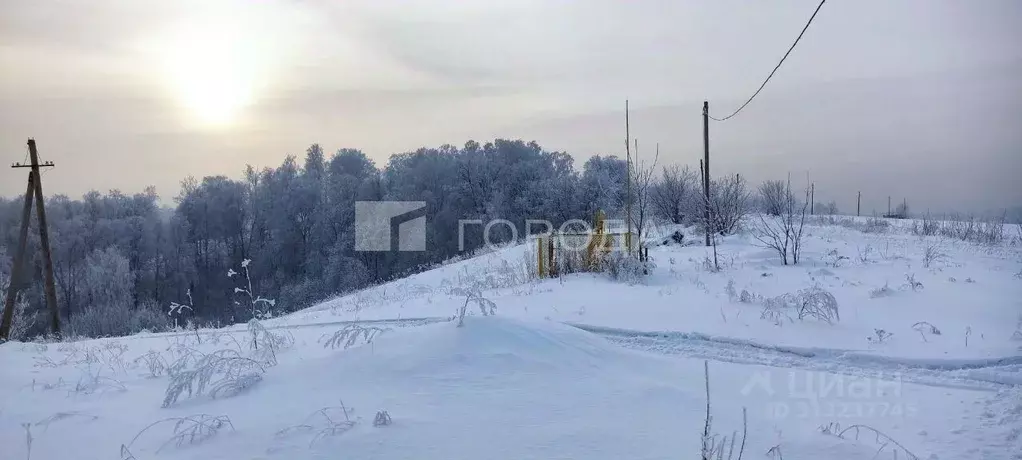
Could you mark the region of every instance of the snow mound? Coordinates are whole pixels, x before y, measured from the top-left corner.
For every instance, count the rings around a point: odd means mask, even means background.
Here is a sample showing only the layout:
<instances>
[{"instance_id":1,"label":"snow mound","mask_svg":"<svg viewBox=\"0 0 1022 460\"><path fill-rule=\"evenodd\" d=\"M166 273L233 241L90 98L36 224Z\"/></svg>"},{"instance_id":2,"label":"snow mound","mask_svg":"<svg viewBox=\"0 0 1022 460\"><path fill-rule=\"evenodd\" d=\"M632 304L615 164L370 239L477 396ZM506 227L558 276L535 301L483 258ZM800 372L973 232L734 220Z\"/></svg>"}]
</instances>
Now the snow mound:
<instances>
[{"instance_id":1,"label":"snow mound","mask_svg":"<svg viewBox=\"0 0 1022 460\"><path fill-rule=\"evenodd\" d=\"M367 371L381 371L399 374L404 377L414 374L435 374L441 372L455 372L464 374L493 373L505 374L526 371L601 369L605 370L617 366L631 367L644 360L657 360L652 356L636 353L619 347L599 336L563 324L546 321L520 320L497 316L466 318L464 327L456 327L450 322L394 331L384 334L370 347L364 347L340 357L346 367L365 367Z\"/></svg>"}]
</instances>

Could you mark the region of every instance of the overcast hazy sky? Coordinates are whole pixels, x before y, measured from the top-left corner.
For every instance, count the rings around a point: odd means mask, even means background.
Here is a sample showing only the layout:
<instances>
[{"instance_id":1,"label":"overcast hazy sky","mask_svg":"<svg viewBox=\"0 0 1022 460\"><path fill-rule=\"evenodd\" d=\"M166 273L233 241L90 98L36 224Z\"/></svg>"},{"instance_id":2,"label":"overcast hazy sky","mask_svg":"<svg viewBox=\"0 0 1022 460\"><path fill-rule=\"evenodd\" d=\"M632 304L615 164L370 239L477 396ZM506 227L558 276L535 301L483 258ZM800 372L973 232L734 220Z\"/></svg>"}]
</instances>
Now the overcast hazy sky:
<instances>
[{"instance_id":1,"label":"overcast hazy sky","mask_svg":"<svg viewBox=\"0 0 1022 460\"><path fill-rule=\"evenodd\" d=\"M36 137L42 156L59 166L44 176L45 192L78 195L90 189L134 192L151 183L169 203L183 177L224 174L237 178L246 163L269 167L317 142L331 151L341 147L361 148L382 166L390 154L425 146L506 137L540 141L546 148L569 151L579 164L594 153L623 154L623 100L633 101L633 132L645 157L659 141L662 161L693 164L702 152L700 105L705 98L719 117L736 108L765 77L815 8L816 0L783 1L661 0L371 1L349 0L0 0L0 159L21 161L27 136ZM819 200L835 200L845 209L853 208L855 192L862 189L865 209L886 209L886 196L906 197L915 209L990 209L1022 204L1022 2L1011 0L829 0L803 40L760 97L737 118L710 126L714 174L741 172L753 180L812 172ZM0 170L0 196L23 193L24 171Z\"/></svg>"}]
</instances>

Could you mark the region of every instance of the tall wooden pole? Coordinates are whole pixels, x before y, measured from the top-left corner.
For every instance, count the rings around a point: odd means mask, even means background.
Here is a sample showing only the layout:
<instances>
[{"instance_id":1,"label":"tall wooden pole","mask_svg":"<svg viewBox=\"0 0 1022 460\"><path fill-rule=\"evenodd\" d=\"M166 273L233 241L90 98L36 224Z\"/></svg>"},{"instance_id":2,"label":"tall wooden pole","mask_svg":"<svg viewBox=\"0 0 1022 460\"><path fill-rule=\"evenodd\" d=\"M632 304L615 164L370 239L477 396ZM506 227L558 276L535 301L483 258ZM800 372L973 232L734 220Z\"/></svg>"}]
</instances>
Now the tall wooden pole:
<instances>
[{"instance_id":1,"label":"tall wooden pole","mask_svg":"<svg viewBox=\"0 0 1022 460\"><path fill-rule=\"evenodd\" d=\"M30 156L30 164L15 163L11 168L31 168L29 176L18 251L15 257L11 289L8 290L2 322L0 322L0 339L8 339L13 319L13 307L18 288L14 287L14 282L21 283L24 276L25 253L27 242L27 233L30 220L33 197L37 204L37 211L38 223L43 260L46 304L50 313L50 327L53 334L59 336L60 332L60 321L57 303L51 251L41 183L40 167L54 167L52 162L40 163L34 139L28 139L27 143Z\"/></svg>"},{"instance_id":2,"label":"tall wooden pole","mask_svg":"<svg viewBox=\"0 0 1022 460\"><path fill-rule=\"evenodd\" d=\"M632 214L631 209L632 205L631 168L631 163L629 113L629 103L626 99L625 115L626 129L626 182L627 193L626 204L626 223L627 227L626 240L626 250L630 255L632 243L631 241L632 235Z\"/></svg>"},{"instance_id":3,"label":"tall wooden pole","mask_svg":"<svg viewBox=\"0 0 1022 460\"><path fill-rule=\"evenodd\" d=\"M14 257L10 282L6 295L2 319L0 323L0 341L9 339L17 295L23 283L24 260L27 247L27 239L31 215L32 201L34 193L34 175L30 172L28 176L28 183L24 201L21 224L17 249Z\"/></svg>"},{"instance_id":4,"label":"tall wooden pole","mask_svg":"<svg viewBox=\"0 0 1022 460\"><path fill-rule=\"evenodd\" d=\"M704 208L705 246L710 247L710 167L709 156L708 101L704 101L702 114L703 118L704 156L703 164Z\"/></svg>"},{"instance_id":5,"label":"tall wooden pole","mask_svg":"<svg viewBox=\"0 0 1022 460\"><path fill-rule=\"evenodd\" d=\"M35 175L34 188L42 254L43 255L45 292L46 301L51 317L51 332L55 335L60 335L60 321L56 295L51 250L40 175L38 156L35 140L29 138L28 142L31 164L31 172Z\"/></svg>"},{"instance_id":6,"label":"tall wooden pole","mask_svg":"<svg viewBox=\"0 0 1022 460\"><path fill-rule=\"evenodd\" d=\"M859 191L857 195L857 216L860 216L861 206L861 191Z\"/></svg>"},{"instance_id":7,"label":"tall wooden pole","mask_svg":"<svg viewBox=\"0 0 1022 460\"><path fill-rule=\"evenodd\" d=\"M810 201L810 207L811 215L815 215L815 184L813 183L811 184Z\"/></svg>"}]
</instances>

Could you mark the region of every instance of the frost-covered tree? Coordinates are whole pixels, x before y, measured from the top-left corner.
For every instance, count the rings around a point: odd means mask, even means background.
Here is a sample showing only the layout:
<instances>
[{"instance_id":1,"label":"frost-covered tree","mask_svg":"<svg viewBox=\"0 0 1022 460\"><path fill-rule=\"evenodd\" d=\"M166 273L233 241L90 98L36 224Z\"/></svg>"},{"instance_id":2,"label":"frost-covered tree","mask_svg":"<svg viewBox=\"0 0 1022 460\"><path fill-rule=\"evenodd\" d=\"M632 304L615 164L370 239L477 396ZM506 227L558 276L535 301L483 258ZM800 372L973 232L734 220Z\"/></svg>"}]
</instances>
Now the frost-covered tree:
<instances>
[{"instance_id":1,"label":"frost-covered tree","mask_svg":"<svg viewBox=\"0 0 1022 460\"><path fill-rule=\"evenodd\" d=\"M673 224L682 224L692 211L699 193L696 173L689 168L676 165L668 165L663 167L660 179L653 186L651 192L651 205L656 216Z\"/></svg>"},{"instance_id":2,"label":"frost-covered tree","mask_svg":"<svg viewBox=\"0 0 1022 460\"><path fill-rule=\"evenodd\" d=\"M761 212L774 216L780 216L784 209L786 201L786 192L787 188L786 183L782 180L767 180L758 187L759 201L762 208Z\"/></svg>"},{"instance_id":3,"label":"frost-covered tree","mask_svg":"<svg viewBox=\"0 0 1022 460\"><path fill-rule=\"evenodd\" d=\"M135 274L131 271L128 259L115 248L111 247L104 250L95 250L86 257L83 290L86 305L97 306L103 306L118 305L129 306L134 304L134 294L133 289Z\"/></svg>"}]
</instances>

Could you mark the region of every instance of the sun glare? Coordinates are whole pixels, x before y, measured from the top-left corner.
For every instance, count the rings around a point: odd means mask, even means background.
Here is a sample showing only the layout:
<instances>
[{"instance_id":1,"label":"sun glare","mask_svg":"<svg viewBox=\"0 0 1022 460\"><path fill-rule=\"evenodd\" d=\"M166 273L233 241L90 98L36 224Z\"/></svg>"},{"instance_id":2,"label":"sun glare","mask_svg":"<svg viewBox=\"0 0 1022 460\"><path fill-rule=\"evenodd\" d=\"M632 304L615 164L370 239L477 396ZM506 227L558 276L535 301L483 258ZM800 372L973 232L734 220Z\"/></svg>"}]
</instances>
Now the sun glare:
<instances>
[{"instance_id":1,"label":"sun glare","mask_svg":"<svg viewBox=\"0 0 1022 460\"><path fill-rule=\"evenodd\" d=\"M235 123L244 108L252 103L259 87L260 69L258 46L246 37L241 28L218 23L183 27L175 32L164 53L164 75L178 102L195 122L206 127L220 127Z\"/></svg>"}]
</instances>

